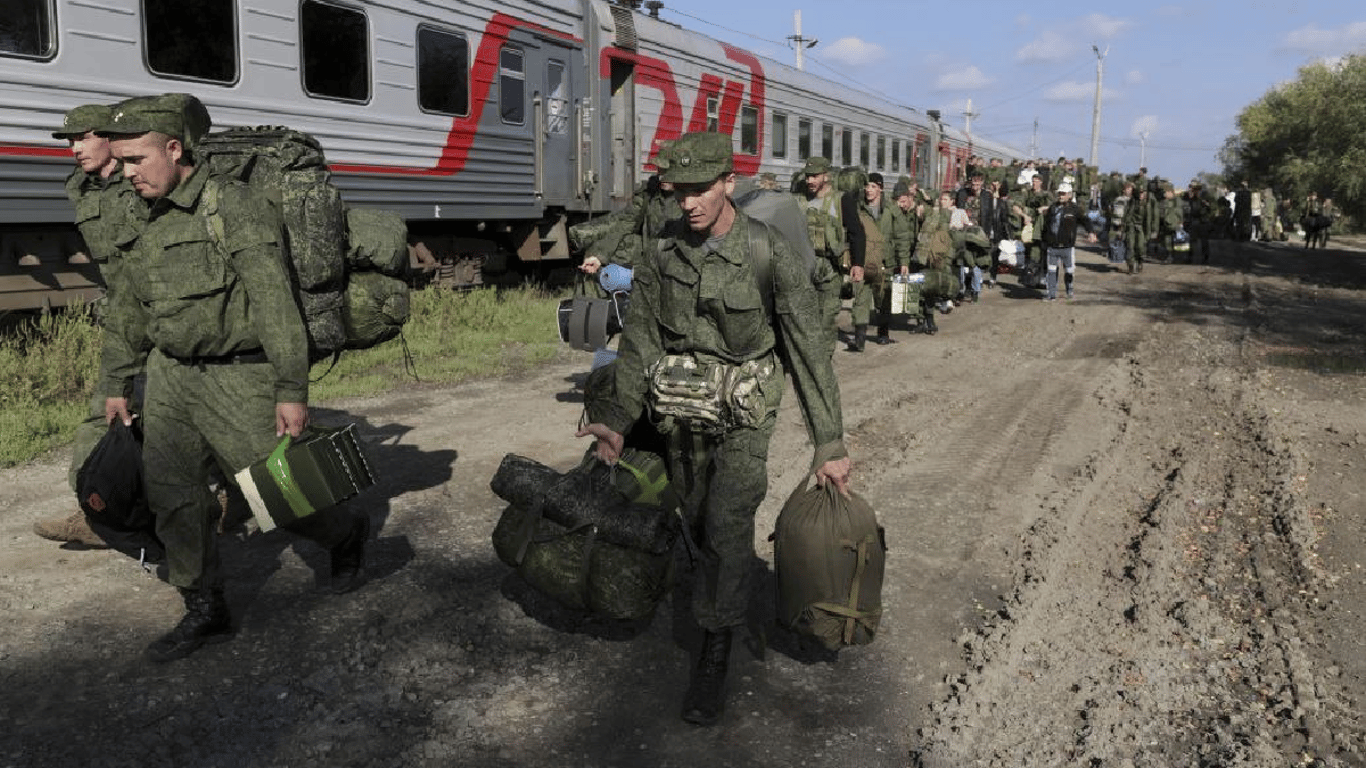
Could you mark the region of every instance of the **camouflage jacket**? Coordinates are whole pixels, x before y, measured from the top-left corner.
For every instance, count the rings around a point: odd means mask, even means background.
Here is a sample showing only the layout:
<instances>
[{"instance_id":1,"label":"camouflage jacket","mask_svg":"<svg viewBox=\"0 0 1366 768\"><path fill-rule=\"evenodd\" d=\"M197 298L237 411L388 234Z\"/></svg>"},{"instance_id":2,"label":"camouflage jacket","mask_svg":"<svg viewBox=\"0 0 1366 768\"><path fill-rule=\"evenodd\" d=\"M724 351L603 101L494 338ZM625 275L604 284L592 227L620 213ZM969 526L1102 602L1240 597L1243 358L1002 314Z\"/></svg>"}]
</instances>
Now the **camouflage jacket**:
<instances>
[{"instance_id":1,"label":"camouflage jacket","mask_svg":"<svg viewBox=\"0 0 1366 768\"><path fill-rule=\"evenodd\" d=\"M275 370L274 392L277 402L307 402L309 364L305 328L296 302L283 248L282 221L274 205L242 184L220 182L219 213L229 223L224 241L220 242L201 208L209 172L201 167L165 197L145 203L148 219L140 234L118 244L122 261L108 311L101 373L103 393L111 397L126 396L132 375L139 371L152 347L172 358L187 360L264 351Z\"/></svg>"},{"instance_id":2,"label":"camouflage jacket","mask_svg":"<svg viewBox=\"0 0 1366 768\"><path fill-rule=\"evenodd\" d=\"M611 263L632 267L644 245L658 236L669 219L678 215L679 210L669 194L659 189L657 180L651 180L637 189L628 206L607 215L570 227L569 233L575 247L598 259L604 264Z\"/></svg>"},{"instance_id":3,"label":"camouflage jacket","mask_svg":"<svg viewBox=\"0 0 1366 768\"><path fill-rule=\"evenodd\" d=\"M897 204L884 196L879 213L875 216L866 201L859 204L860 218L865 228L865 266L870 268L876 264L888 269L909 265L912 241L911 226L908 217Z\"/></svg>"},{"instance_id":4,"label":"camouflage jacket","mask_svg":"<svg viewBox=\"0 0 1366 768\"><path fill-rule=\"evenodd\" d=\"M107 286L111 281L111 272L118 264L116 243L132 239L142 224L140 214L144 207L130 182L124 177L121 164L108 178L85 172L78 167L68 178L65 188L76 214L75 223L85 243L88 255L98 264Z\"/></svg>"},{"instance_id":5,"label":"camouflage jacket","mask_svg":"<svg viewBox=\"0 0 1366 768\"><path fill-rule=\"evenodd\" d=\"M820 461L845 457L840 397L821 309L808 269L780 236L771 238L774 319L769 318L749 258L748 216L738 209L732 227L714 251L676 220L667 227L658 250L645 255L634 270L632 299L621 337L614 386L616 401L602 408L602 423L623 435L646 409L650 388L649 369L667 354L690 354L700 362L739 364L773 355L780 333L784 354L781 361L790 365L793 383ZM767 390L772 407L776 409L782 393L782 365L775 365Z\"/></svg>"}]
</instances>

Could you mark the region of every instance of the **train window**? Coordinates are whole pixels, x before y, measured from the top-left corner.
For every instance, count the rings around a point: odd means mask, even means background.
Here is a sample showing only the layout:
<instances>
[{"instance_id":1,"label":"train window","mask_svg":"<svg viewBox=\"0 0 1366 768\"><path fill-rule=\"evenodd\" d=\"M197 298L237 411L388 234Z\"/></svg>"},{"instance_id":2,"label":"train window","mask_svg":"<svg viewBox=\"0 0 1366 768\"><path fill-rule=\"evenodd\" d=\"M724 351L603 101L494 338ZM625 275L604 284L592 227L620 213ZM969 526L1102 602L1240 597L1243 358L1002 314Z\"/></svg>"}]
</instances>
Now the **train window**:
<instances>
[{"instance_id":1,"label":"train window","mask_svg":"<svg viewBox=\"0 0 1366 768\"><path fill-rule=\"evenodd\" d=\"M893 172L900 168L900 157L901 141L894 138L891 144L891 163L889 167Z\"/></svg>"},{"instance_id":2,"label":"train window","mask_svg":"<svg viewBox=\"0 0 1366 768\"><path fill-rule=\"evenodd\" d=\"M859 148L859 165L865 168L869 167L870 157L870 135L865 132L860 133Z\"/></svg>"},{"instance_id":3,"label":"train window","mask_svg":"<svg viewBox=\"0 0 1366 768\"><path fill-rule=\"evenodd\" d=\"M567 134L569 115L566 79L566 67L563 61L552 59L547 64L546 134Z\"/></svg>"},{"instance_id":4,"label":"train window","mask_svg":"<svg viewBox=\"0 0 1366 768\"><path fill-rule=\"evenodd\" d=\"M54 9L52 0L7 0L4 4L4 13L0 15L0 55L30 58L47 58L55 54L55 42L53 30Z\"/></svg>"},{"instance_id":5,"label":"train window","mask_svg":"<svg viewBox=\"0 0 1366 768\"><path fill-rule=\"evenodd\" d=\"M740 150L742 154L757 155L759 150L758 143L759 138L758 121L758 111L754 106L746 105L741 107L740 116Z\"/></svg>"},{"instance_id":6,"label":"train window","mask_svg":"<svg viewBox=\"0 0 1366 768\"><path fill-rule=\"evenodd\" d=\"M853 159L852 140L853 142L853 131L845 127L842 132L841 143L841 165L846 166L852 165Z\"/></svg>"},{"instance_id":7,"label":"train window","mask_svg":"<svg viewBox=\"0 0 1366 768\"><path fill-rule=\"evenodd\" d=\"M822 136L821 143L822 147L821 156L834 161L834 126L829 124L822 124Z\"/></svg>"},{"instance_id":8,"label":"train window","mask_svg":"<svg viewBox=\"0 0 1366 768\"><path fill-rule=\"evenodd\" d=\"M812 137L812 121L805 119L799 119L798 124L798 159L805 160L811 157Z\"/></svg>"},{"instance_id":9,"label":"train window","mask_svg":"<svg viewBox=\"0 0 1366 768\"><path fill-rule=\"evenodd\" d=\"M436 113L454 115L468 115L469 95L469 43L463 36L429 27L419 27L417 34L417 73L419 105L423 110Z\"/></svg>"},{"instance_id":10,"label":"train window","mask_svg":"<svg viewBox=\"0 0 1366 768\"><path fill-rule=\"evenodd\" d=\"M142 0L144 54L148 68L157 75L174 78L184 78L221 83L231 83L237 80L238 62L233 0L203 0L197 3L193 13L186 13L181 0Z\"/></svg>"},{"instance_id":11,"label":"train window","mask_svg":"<svg viewBox=\"0 0 1366 768\"><path fill-rule=\"evenodd\" d=\"M879 135L877 138L876 151L876 168L880 170L886 167L886 136Z\"/></svg>"},{"instance_id":12,"label":"train window","mask_svg":"<svg viewBox=\"0 0 1366 768\"><path fill-rule=\"evenodd\" d=\"M304 88L309 95L353 101L367 101L370 94L370 81L367 20L364 13L353 9L325 3L318 0L304 0L300 16L300 33Z\"/></svg>"},{"instance_id":13,"label":"train window","mask_svg":"<svg viewBox=\"0 0 1366 768\"><path fill-rule=\"evenodd\" d=\"M522 50L504 45L499 56L499 102L501 119L504 123L520 125L524 123L525 105L524 55Z\"/></svg>"},{"instance_id":14,"label":"train window","mask_svg":"<svg viewBox=\"0 0 1366 768\"><path fill-rule=\"evenodd\" d=\"M772 116L772 134L770 146L773 157L778 158L787 157L787 114L774 112Z\"/></svg>"}]
</instances>

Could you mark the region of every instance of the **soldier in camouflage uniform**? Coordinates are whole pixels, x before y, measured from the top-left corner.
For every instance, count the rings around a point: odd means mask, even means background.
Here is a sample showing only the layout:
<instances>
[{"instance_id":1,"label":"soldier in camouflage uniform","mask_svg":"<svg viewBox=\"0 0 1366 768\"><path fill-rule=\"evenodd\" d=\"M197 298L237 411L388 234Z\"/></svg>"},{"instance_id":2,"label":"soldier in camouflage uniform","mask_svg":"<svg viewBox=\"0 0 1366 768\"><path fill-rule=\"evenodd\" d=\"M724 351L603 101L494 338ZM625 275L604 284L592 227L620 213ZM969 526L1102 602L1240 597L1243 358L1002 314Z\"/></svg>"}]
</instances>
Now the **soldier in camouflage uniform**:
<instances>
[{"instance_id":1,"label":"soldier in camouflage uniform","mask_svg":"<svg viewBox=\"0 0 1366 768\"><path fill-rule=\"evenodd\" d=\"M806 180L807 196L804 202L807 214L808 232L818 258L826 258L835 270L844 272L852 283L855 301L863 287L866 240L863 228L859 223L857 198L841 194L836 188L831 177L832 169L830 161L823 157L812 157L807 161L803 170ZM866 324L854 326L854 336L849 346L862 348L867 328Z\"/></svg>"},{"instance_id":2,"label":"soldier in camouflage uniform","mask_svg":"<svg viewBox=\"0 0 1366 768\"><path fill-rule=\"evenodd\" d=\"M579 269L592 275L605 264L613 263L631 268L642 249L653 242L677 210L672 201L672 185L661 181L656 174L637 188L628 206L605 216L570 227L569 234L576 248L588 254ZM662 142L656 157L656 168L662 172L668 163L670 142Z\"/></svg>"},{"instance_id":3,"label":"soldier in camouflage uniform","mask_svg":"<svg viewBox=\"0 0 1366 768\"><path fill-rule=\"evenodd\" d=\"M870 173L858 211L865 233L865 284L869 287L861 304L857 297L852 312L854 326L870 324L872 310L876 310L878 317L877 335L872 340L881 345L895 343L890 335L891 271L900 266L909 264L911 247L909 222L902 210L884 195L882 174Z\"/></svg>"},{"instance_id":4,"label":"soldier in camouflage uniform","mask_svg":"<svg viewBox=\"0 0 1366 768\"><path fill-rule=\"evenodd\" d=\"M577 433L597 437L596 456L610 463L620 457L624 434L649 407L667 437L668 470L681 499L686 523L697 533L698 555L693 581L693 615L704 630L703 646L684 701L683 718L707 726L720 718L733 628L745 623L754 553L755 513L767 490L767 456L788 367L816 450L812 464L817 480L847 491L851 465L844 446L838 383L832 366L818 298L808 270L782 238L766 228L751 231L752 220L730 202L735 183L730 136L716 133L691 133L678 139L672 164L661 178L673 184L683 215L669 224L660 251L646 254L636 266L634 293L620 344L621 357L615 369L615 402L599 411L605 416ZM752 237L766 237L772 289L761 288L752 263ZM745 383L726 394L691 385L722 371ZM677 403L679 391L695 393L690 410Z\"/></svg>"},{"instance_id":5,"label":"soldier in camouflage uniform","mask_svg":"<svg viewBox=\"0 0 1366 768\"><path fill-rule=\"evenodd\" d=\"M62 128L52 134L54 138L67 140L77 164L66 182L66 192L76 212L76 223L85 244L85 252L72 257L73 262L82 263L88 258L96 261L105 285L109 286L119 263L113 243L129 236L141 224L133 219L133 202L138 198L124 176L121 163L110 152L107 139L93 133L108 121L112 113L107 105L78 106L66 113ZM96 392L91 400L89 415L77 428L73 442L73 452L68 477L71 488L75 492L78 472L107 429L103 393ZM90 547L103 548L106 544L91 528L82 511L78 510L70 515L34 523L34 533L51 540L77 543Z\"/></svg>"},{"instance_id":6,"label":"soldier in camouflage uniform","mask_svg":"<svg viewBox=\"0 0 1366 768\"><path fill-rule=\"evenodd\" d=\"M107 419L131 423L128 395L132 375L146 366L147 382L143 418L147 499L167 552L168 581L181 591L187 612L174 629L147 647L148 658L159 663L187 656L206 643L226 641L232 633L216 539L217 501L209 490L210 463L216 461L229 476L267 456L285 434L298 437L307 424L308 354L306 335L282 248L282 222L275 205L246 186L210 178L207 168L196 165L195 146L209 120L201 103L185 93L133 98L115 105L109 123L101 130L143 202L146 222L137 238L116 242L122 262L116 276L104 339L101 378ZM370 531L368 518L330 509L304 518L289 528L330 549L333 591L346 592L362 583L364 542ZM223 234L214 233L210 213L227 223ZM206 199L216 199L216 211L207 211Z\"/></svg>"}]
</instances>

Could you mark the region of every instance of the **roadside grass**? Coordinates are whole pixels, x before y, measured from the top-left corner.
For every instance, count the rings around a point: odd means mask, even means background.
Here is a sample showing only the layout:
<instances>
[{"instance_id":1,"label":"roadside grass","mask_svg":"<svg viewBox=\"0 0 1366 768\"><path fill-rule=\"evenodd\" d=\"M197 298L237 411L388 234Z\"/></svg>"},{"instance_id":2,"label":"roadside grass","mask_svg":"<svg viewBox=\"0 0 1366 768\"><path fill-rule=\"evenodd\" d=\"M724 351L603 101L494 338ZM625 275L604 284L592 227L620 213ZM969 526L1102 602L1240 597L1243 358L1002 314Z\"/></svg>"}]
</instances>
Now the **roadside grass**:
<instances>
[{"instance_id":1,"label":"roadside grass","mask_svg":"<svg viewBox=\"0 0 1366 768\"><path fill-rule=\"evenodd\" d=\"M329 359L315 365L311 373L310 400L315 403L341 398L373 395L416 382L448 385L483 377L509 375L545 363L563 351L555 330L558 295L533 287L455 292L431 289L412 292L410 318L401 337L367 350L344 351L333 368ZM15 466L69 443L79 422L84 418L99 372L101 332L89 307L79 306L25 320L0 333L0 467Z\"/></svg>"}]
</instances>

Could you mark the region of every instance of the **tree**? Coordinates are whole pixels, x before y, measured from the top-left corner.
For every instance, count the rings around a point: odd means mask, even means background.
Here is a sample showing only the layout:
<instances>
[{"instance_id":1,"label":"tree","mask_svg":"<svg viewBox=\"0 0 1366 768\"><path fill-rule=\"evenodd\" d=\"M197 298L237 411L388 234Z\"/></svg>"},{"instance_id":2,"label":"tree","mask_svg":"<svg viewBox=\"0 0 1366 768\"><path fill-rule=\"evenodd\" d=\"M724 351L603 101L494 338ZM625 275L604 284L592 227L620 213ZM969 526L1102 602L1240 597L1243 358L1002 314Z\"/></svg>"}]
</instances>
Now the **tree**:
<instances>
[{"instance_id":1,"label":"tree","mask_svg":"<svg viewBox=\"0 0 1366 768\"><path fill-rule=\"evenodd\" d=\"M1338 210L1358 221L1366 220L1366 128L1366 56L1354 55L1333 61L1316 63L1300 68L1298 80L1275 87L1241 113L1237 120L1238 133L1228 138L1220 154L1225 177L1231 181L1247 180L1253 188L1271 186L1279 196L1301 202L1311 191L1334 199Z\"/></svg>"}]
</instances>

